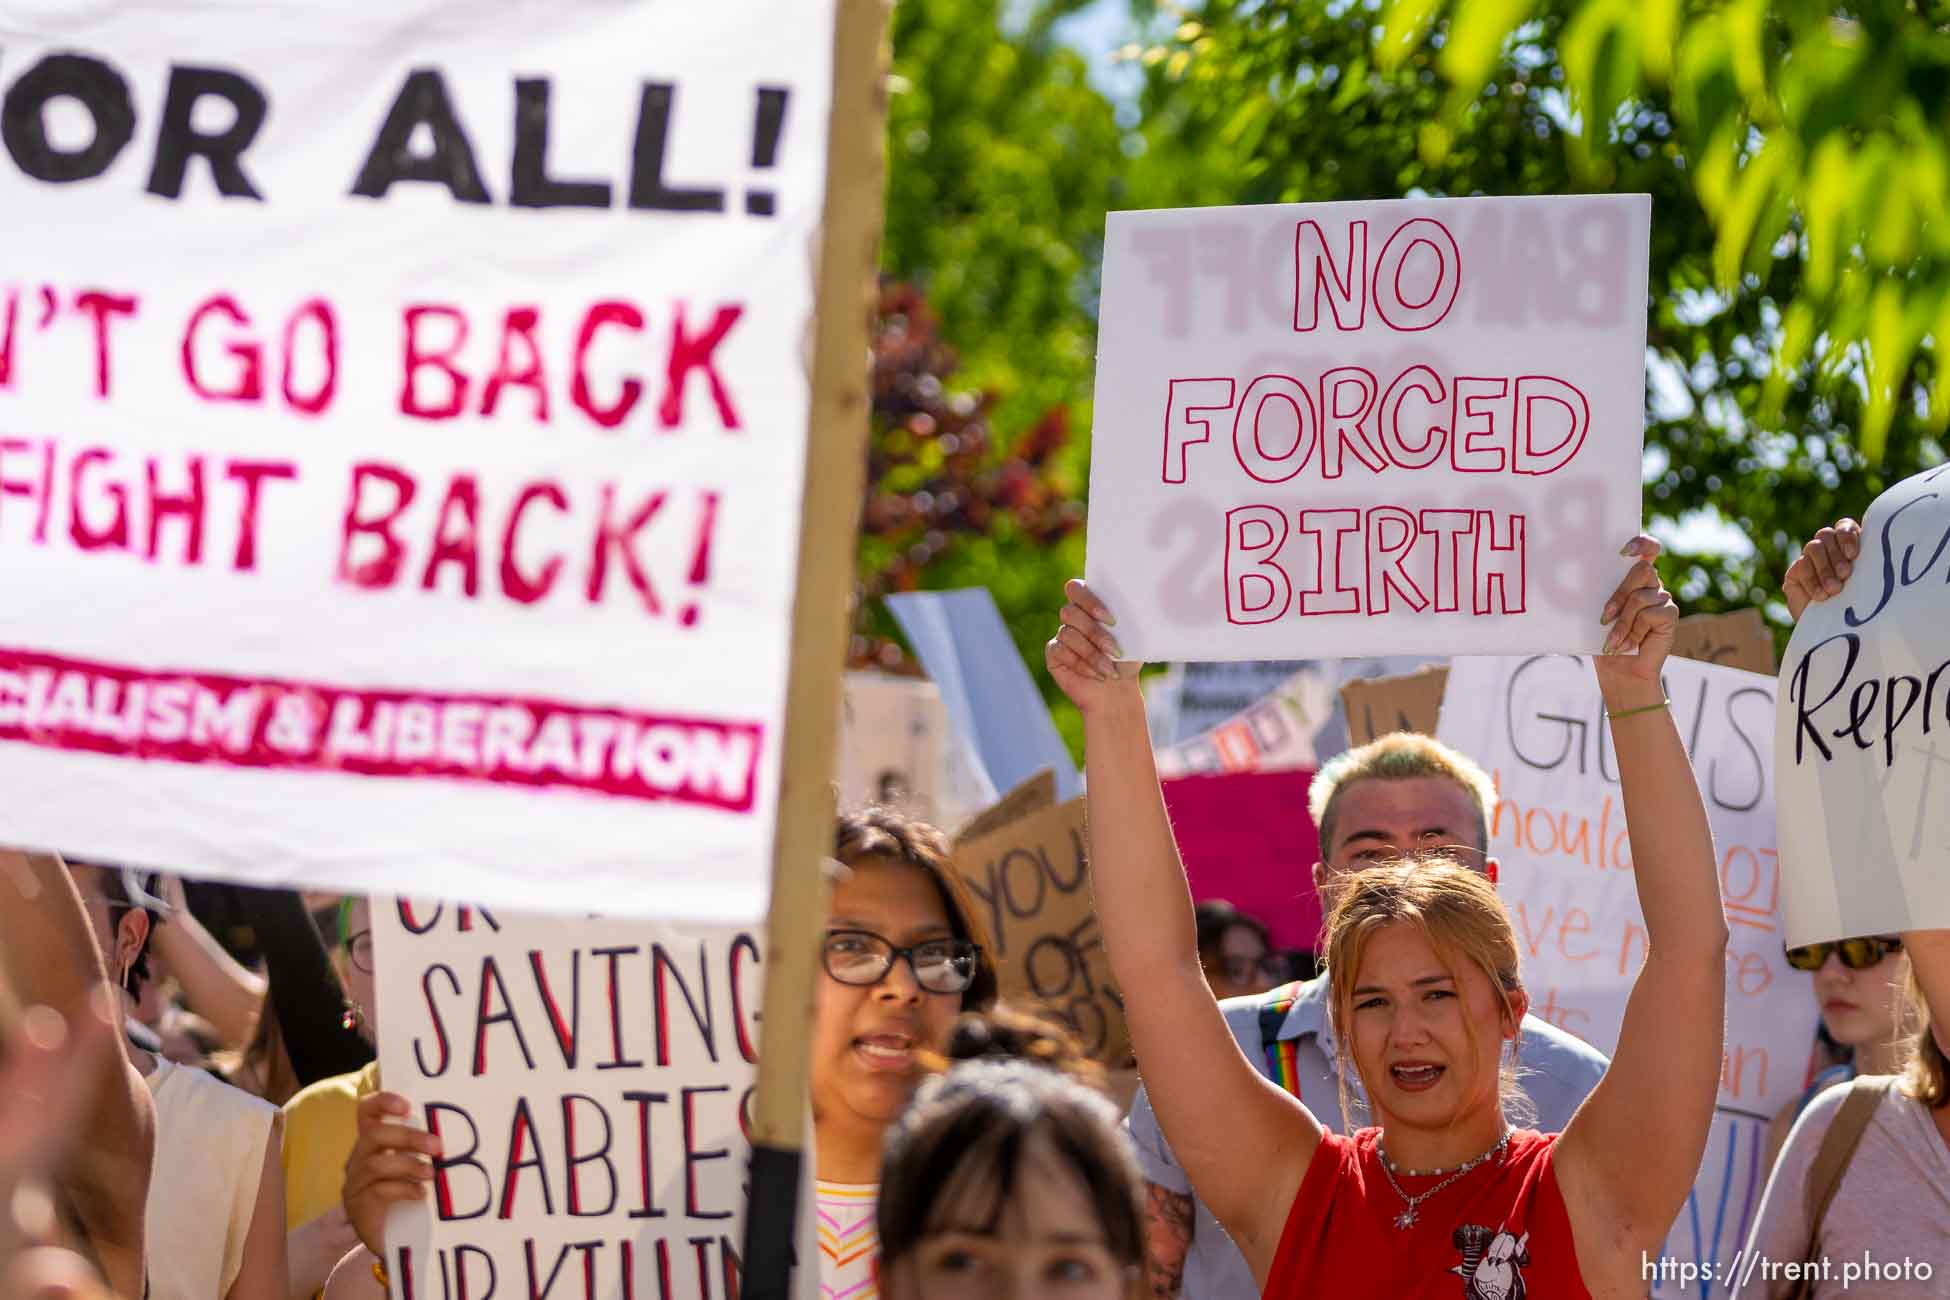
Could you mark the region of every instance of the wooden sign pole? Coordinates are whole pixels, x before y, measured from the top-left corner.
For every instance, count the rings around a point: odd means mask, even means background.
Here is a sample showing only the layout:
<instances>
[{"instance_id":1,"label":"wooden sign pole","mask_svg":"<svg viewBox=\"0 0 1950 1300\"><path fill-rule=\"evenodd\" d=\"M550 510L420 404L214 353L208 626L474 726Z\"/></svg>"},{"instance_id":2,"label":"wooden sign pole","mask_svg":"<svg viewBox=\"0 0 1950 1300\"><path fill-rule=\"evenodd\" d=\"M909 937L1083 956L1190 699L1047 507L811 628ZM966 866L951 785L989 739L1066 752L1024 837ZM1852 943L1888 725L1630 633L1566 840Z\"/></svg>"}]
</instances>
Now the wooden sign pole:
<instances>
[{"instance_id":1,"label":"wooden sign pole","mask_svg":"<svg viewBox=\"0 0 1950 1300\"><path fill-rule=\"evenodd\" d=\"M762 1028L751 1138L753 1154L741 1294L748 1300L788 1300L798 1201L803 1172L813 980L826 909L822 864L833 846L831 783L869 425L869 328L876 295L878 246L883 216L887 0L838 0L824 208L819 243L811 364L812 398L791 637L791 656L766 953Z\"/></svg>"}]
</instances>

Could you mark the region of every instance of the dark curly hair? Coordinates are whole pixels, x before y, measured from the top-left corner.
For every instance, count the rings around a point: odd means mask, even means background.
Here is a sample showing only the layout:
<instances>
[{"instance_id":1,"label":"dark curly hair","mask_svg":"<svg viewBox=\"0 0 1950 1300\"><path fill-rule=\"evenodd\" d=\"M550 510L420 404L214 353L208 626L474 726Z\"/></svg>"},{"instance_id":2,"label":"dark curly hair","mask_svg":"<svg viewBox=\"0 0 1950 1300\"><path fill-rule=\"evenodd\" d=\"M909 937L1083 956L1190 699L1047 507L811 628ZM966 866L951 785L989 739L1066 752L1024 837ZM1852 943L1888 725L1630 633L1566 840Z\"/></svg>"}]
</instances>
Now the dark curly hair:
<instances>
[{"instance_id":1,"label":"dark curly hair","mask_svg":"<svg viewBox=\"0 0 1950 1300\"><path fill-rule=\"evenodd\" d=\"M930 878L941 898L954 937L979 946L976 978L962 996L963 1011L984 1011L995 1003L1000 988L989 939L968 887L952 863L949 840L938 828L882 806L841 814L836 823L834 858L849 867L873 860L895 861L921 870Z\"/></svg>"}]
</instances>

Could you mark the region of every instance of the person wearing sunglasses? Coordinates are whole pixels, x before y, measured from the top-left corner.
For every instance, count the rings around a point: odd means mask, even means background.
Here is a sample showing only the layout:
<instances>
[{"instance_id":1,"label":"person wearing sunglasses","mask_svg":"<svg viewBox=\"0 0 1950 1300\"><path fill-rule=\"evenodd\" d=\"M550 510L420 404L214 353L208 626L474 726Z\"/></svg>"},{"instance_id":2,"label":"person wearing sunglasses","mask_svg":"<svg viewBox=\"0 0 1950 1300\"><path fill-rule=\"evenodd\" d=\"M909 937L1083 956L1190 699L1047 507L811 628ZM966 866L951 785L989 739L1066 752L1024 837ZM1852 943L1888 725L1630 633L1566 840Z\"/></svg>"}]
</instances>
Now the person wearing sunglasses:
<instances>
[{"instance_id":1,"label":"person wearing sunglasses","mask_svg":"<svg viewBox=\"0 0 1950 1300\"><path fill-rule=\"evenodd\" d=\"M1846 1059L1817 1071L1805 1091L1776 1115L1769 1128L1768 1162L1771 1167L1795 1121L1817 1095L1830 1087L1862 1075L1894 1074L1901 1060L1902 983L1907 970L1898 936L1871 936L1787 949L1786 959L1791 968L1813 973L1813 986L1824 1036L1843 1051Z\"/></svg>"},{"instance_id":2,"label":"person wearing sunglasses","mask_svg":"<svg viewBox=\"0 0 1950 1300\"><path fill-rule=\"evenodd\" d=\"M1196 904L1195 917L1200 962L1215 997L1220 1000L1263 993L1288 979L1287 964L1273 949L1264 923L1221 899L1207 899Z\"/></svg>"}]
</instances>

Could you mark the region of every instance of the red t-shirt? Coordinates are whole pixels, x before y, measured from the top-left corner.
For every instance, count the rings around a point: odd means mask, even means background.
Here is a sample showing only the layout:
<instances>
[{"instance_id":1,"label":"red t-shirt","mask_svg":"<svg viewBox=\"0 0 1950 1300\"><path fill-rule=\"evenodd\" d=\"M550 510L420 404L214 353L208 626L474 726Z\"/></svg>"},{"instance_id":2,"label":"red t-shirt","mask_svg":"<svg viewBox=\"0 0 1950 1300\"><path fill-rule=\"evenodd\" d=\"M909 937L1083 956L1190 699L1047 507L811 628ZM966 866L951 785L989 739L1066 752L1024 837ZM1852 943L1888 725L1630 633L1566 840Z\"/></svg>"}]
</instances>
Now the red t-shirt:
<instances>
[{"instance_id":1,"label":"red t-shirt","mask_svg":"<svg viewBox=\"0 0 1950 1300\"><path fill-rule=\"evenodd\" d=\"M1519 1129L1501 1159L1476 1169L1416 1207L1416 1223L1405 1229L1394 1226L1406 1203L1388 1182L1377 1152L1381 1129L1370 1127L1349 1137L1325 1134L1290 1210L1266 1283L1264 1299L1387 1297L1402 1300L1523 1300L1531 1293L1543 1300L1590 1300L1576 1259L1571 1226L1550 1159L1558 1136ZM1397 1177L1410 1196L1441 1182L1440 1177Z\"/></svg>"}]
</instances>

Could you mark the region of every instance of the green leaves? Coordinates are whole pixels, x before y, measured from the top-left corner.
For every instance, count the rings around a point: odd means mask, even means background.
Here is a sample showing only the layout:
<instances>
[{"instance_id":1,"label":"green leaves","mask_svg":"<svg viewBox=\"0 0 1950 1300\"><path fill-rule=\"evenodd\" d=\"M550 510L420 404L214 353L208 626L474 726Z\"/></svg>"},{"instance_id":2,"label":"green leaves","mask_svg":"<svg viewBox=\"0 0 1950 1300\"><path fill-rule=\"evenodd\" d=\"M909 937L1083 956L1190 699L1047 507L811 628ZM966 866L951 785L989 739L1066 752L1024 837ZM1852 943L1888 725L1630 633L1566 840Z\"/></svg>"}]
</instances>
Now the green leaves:
<instances>
[{"instance_id":1,"label":"green leaves","mask_svg":"<svg viewBox=\"0 0 1950 1300\"><path fill-rule=\"evenodd\" d=\"M1664 101L1677 153L1712 224L1712 280L1722 295L1748 293L1779 281L1789 307L1782 322L1821 319L1827 344L1816 357L1812 337L1778 338L1774 365L1820 365L1808 375L1832 398L1851 383L1868 394L1858 435L1862 452L1879 459L1906 391L1927 385L1927 427L1940 431L1950 407L1941 373L1950 369L1950 334L1937 327L1950 309L1950 32L1940 5L1874 5L1851 11L1802 0L1782 4L1761 0L1384 0L1376 54L1390 68L1407 67L1420 50L1438 50L1435 65L1447 84L1440 121L1421 130L1418 149L1424 160L1466 142L1470 117L1508 42L1554 20L1560 26L1556 49L1574 122L1567 149L1581 183L1615 184L1621 157L1639 147L1620 127L1656 101ZM1766 389L1778 399L1791 379L1775 375Z\"/></svg>"}]
</instances>

